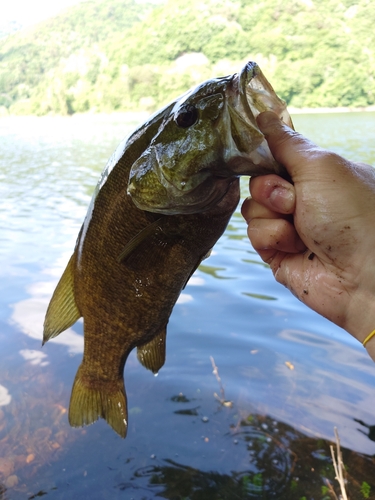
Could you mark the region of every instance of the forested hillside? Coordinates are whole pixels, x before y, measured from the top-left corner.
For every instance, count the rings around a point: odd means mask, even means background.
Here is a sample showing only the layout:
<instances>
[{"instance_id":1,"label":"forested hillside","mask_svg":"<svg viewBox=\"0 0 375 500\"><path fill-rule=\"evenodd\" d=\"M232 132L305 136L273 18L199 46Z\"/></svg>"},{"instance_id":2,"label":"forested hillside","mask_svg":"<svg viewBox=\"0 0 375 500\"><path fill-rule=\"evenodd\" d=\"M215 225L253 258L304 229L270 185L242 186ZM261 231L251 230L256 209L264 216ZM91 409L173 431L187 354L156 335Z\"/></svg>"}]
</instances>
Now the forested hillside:
<instances>
[{"instance_id":1,"label":"forested hillside","mask_svg":"<svg viewBox=\"0 0 375 500\"><path fill-rule=\"evenodd\" d=\"M278 93L290 105L298 107L345 106L366 106L375 104L375 8L372 0L170 0L159 4L126 0L91 0L69 9L63 14L30 29L16 33L0 40L0 104L14 114L68 114L87 111L138 110L154 110L200 81L212 76L221 76L238 70L243 62L250 59L257 61Z\"/></svg>"}]
</instances>

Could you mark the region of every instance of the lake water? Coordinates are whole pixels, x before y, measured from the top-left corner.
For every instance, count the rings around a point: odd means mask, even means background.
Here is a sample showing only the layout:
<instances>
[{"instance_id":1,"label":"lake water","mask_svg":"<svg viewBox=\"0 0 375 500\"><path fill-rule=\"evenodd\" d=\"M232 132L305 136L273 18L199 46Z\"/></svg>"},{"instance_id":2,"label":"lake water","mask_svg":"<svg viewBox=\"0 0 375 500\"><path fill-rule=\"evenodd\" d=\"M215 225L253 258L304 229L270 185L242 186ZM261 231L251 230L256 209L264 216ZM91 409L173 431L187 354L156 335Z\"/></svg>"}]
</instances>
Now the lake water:
<instances>
[{"instance_id":1,"label":"lake water","mask_svg":"<svg viewBox=\"0 0 375 500\"><path fill-rule=\"evenodd\" d=\"M103 420L83 429L70 429L67 417L71 386L83 352L82 321L41 348L43 318L52 292L70 256L99 175L117 144L137 123L121 116L74 116L70 118L5 118L0 120L0 274L0 500L15 500L45 496L51 499L123 499L146 500L154 498L204 500L329 498L327 478L338 493L328 447L337 426L348 471L348 488L351 499L375 497L375 366L358 341L306 308L274 280L270 271L253 250L246 236L246 224L237 210L210 258L199 267L177 302L168 326L167 361L157 377L145 370L131 353L125 371L129 410L128 438L121 440ZM294 115L295 127L323 146L328 147L352 159L375 164L375 113ZM247 195L247 179L243 179L243 196Z\"/></svg>"}]
</instances>

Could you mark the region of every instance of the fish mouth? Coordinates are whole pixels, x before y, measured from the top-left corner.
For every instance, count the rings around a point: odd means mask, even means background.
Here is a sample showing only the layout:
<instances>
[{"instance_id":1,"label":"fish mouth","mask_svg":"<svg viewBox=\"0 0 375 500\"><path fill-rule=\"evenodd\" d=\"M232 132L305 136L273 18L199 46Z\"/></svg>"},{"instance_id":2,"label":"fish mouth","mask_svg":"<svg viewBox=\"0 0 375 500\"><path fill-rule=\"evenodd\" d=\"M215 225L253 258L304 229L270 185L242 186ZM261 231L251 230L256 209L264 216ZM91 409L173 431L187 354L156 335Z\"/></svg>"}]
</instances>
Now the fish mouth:
<instances>
[{"instance_id":1,"label":"fish mouth","mask_svg":"<svg viewBox=\"0 0 375 500\"><path fill-rule=\"evenodd\" d=\"M250 92L248 92L248 86L252 83L254 84L254 78L259 78L262 74L259 67L255 62L250 61L246 63L237 76L238 84L238 93L241 105L247 117L255 124L256 117L260 112L260 110L256 108L255 104Z\"/></svg>"},{"instance_id":2,"label":"fish mouth","mask_svg":"<svg viewBox=\"0 0 375 500\"><path fill-rule=\"evenodd\" d=\"M263 74L257 63L250 61L242 67L240 72L234 75L231 83L226 90L226 94L229 119L228 127L231 131L232 147L227 149L224 160L229 170L235 175L242 175L253 176L274 173L287 178L286 170L274 159L266 140L259 128L256 120L259 114L268 110L275 112L286 124L294 128L285 104L276 94L273 88Z\"/></svg>"},{"instance_id":3,"label":"fish mouth","mask_svg":"<svg viewBox=\"0 0 375 500\"><path fill-rule=\"evenodd\" d=\"M286 103L277 96L272 86L264 75L257 63L250 61L246 63L238 74L233 76L238 80L238 92L241 102L242 107L251 121L256 125L256 118L262 112L267 111L272 111L280 117L289 127L294 129L292 121L286 107Z\"/></svg>"}]
</instances>

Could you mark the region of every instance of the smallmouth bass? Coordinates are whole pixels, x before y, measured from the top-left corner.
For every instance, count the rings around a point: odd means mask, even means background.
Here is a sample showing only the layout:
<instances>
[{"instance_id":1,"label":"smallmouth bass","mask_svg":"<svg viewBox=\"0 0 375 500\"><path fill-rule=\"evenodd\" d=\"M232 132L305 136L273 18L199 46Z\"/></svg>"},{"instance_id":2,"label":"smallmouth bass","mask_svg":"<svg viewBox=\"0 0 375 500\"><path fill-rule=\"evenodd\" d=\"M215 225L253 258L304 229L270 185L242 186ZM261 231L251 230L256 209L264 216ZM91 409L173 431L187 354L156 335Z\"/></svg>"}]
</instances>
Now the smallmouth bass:
<instances>
[{"instance_id":1,"label":"smallmouth bass","mask_svg":"<svg viewBox=\"0 0 375 500\"><path fill-rule=\"evenodd\" d=\"M103 417L120 436L125 437L127 430L127 405L123 374L125 363L130 351L136 347L139 361L156 374L165 362L166 327L175 302L191 276L223 233L239 201L239 175L284 174L283 168L273 159L264 137L257 127L255 119L258 113L270 108L292 126L285 104L277 96L255 63L249 63L237 74L206 81L175 100L150 118L121 143L109 161L99 181L77 240L74 252L56 288L47 310L44 326L43 343L56 336L75 323L80 317L84 317L84 355L73 384L69 412L69 422L74 428L90 424Z\"/></svg>"}]
</instances>

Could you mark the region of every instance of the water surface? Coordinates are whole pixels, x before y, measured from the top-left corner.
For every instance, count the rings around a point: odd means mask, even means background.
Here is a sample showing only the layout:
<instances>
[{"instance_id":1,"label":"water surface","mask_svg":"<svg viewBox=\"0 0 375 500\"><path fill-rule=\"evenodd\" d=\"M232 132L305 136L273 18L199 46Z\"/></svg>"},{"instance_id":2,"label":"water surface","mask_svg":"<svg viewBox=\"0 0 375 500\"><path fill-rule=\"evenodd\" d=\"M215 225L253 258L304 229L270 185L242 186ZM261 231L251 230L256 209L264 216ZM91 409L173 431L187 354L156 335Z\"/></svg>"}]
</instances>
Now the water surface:
<instances>
[{"instance_id":1,"label":"water surface","mask_svg":"<svg viewBox=\"0 0 375 500\"><path fill-rule=\"evenodd\" d=\"M338 427L348 466L353 498L361 498L359 491L364 482L370 487L370 498L375 498L375 471L371 456L375 455L375 366L361 345L341 330L308 309L274 281L268 267L257 257L246 236L246 224L237 210L209 260L205 260L188 284L175 307L168 326L167 361L157 377L142 368L133 352L126 363L125 376L129 408L129 426L127 440L122 440L102 421L83 429L70 429L67 419L70 391L83 352L82 321L41 348L42 324L49 298L70 256L99 174L118 143L137 123L120 116L74 116L70 118L8 118L0 120L0 229L1 233L0 264L0 500L46 496L52 499L149 499L157 497L172 499L322 498L324 478L335 481L327 443L333 439L333 426ZM296 128L320 144L353 159L375 164L374 113L299 115L293 117ZM247 178L242 181L243 196L247 195ZM221 383L212 371L216 365Z\"/></svg>"}]
</instances>

